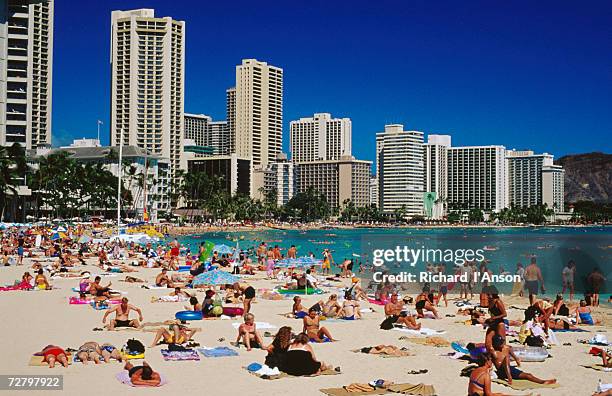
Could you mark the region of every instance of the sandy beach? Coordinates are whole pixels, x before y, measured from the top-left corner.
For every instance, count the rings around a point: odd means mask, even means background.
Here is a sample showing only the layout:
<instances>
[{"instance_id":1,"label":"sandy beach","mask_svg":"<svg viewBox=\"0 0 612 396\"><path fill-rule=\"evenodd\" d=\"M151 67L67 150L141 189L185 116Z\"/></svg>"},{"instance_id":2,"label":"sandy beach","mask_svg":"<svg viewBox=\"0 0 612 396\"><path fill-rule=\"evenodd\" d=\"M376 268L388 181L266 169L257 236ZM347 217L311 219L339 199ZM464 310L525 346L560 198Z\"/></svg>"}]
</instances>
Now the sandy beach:
<instances>
[{"instance_id":1,"label":"sandy beach","mask_svg":"<svg viewBox=\"0 0 612 396\"><path fill-rule=\"evenodd\" d=\"M399 339L404 334L398 331L379 330L379 325L384 317L383 307L367 303L360 304L375 309L375 313L365 313L362 320L322 322L340 342L313 345L318 360L342 367L341 375L264 380L248 373L243 367L253 362L263 363L266 353L262 350L247 351L241 346L238 357L209 358L201 357L201 361L164 362L159 347L146 350L146 361L169 380L167 385L154 389L131 388L117 381L114 376L123 369L121 364L114 362L101 365L74 363L68 368L33 367L28 365L31 355L49 343L77 349L85 341L108 342L120 347L130 338L138 339L148 346L154 337L153 333L138 330L96 331L91 329L101 327L103 312L86 305L68 305L68 298L76 294L70 290L78 285L78 279L54 279L52 291L8 291L1 294L5 314L0 329L5 336L4 347L5 357L0 362L0 373L7 374L64 374L64 393L74 395L86 393L94 395L125 392L177 394L204 391L213 394L279 395L286 394L317 395L320 388L341 387L355 382L362 383L381 378L395 382L425 383L434 385L438 395L466 395L468 379L459 375L466 362L441 355L451 352L451 348L426 346ZM577 339L589 339L598 331L609 329L611 311L600 307L595 316L607 320L608 326L591 326L588 333L558 333L561 344L571 342L572 346L554 346L550 351L553 357L541 363L523 363L523 369L543 378L557 377L560 389L535 389L533 394L552 395L589 395L593 393L599 380L612 383L612 375L580 366L599 363L600 359L587 354L589 346L577 343ZM103 278L103 285L110 279L114 288L125 292L131 303L142 309L145 322L159 322L174 318L174 313L182 309L186 302L152 303L150 298L168 294L170 290L149 290L141 288L141 284L122 282L126 274ZM420 320L424 327L447 331L440 336L450 341L479 342L484 341L484 329L457 323L466 319L462 316ZM275 301L257 298L252 309L258 322L268 322L278 327L288 324L298 333L302 327L301 320L285 318L282 314L291 311L291 297L287 296L285 300ZM206 320L190 322L203 330L193 337L203 347L227 346L237 335L232 325L236 320ZM409 348L416 356L388 359L350 351L377 344L390 344ZM27 258L24 266L0 268L0 282L5 285L19 278L29 267ZM262 279L262 274L243 277L257 289L272 288L278 283ZM141 268L133 275L151 282L160 270ZM503 297L506 305L527 306L527 299ZM493 391L516 395L530 393L515 391L494 383ZM326 295L304 296L304 306L310 306L318 300L327 299ZM441 313L455 315L458 309L450 303L448 308L440 307ZM509 319L522 319L522 311L510 308ZM93 274L101 272L98 267L88 265L78 268L90 270ZM427 369L429 373L414 375L407 371ZM326 288L326 292L336 292L334 288ZM197 292L200 299L204 292ZM273 339L265 338L267 344Z\"/></svg>"}]
</instances>

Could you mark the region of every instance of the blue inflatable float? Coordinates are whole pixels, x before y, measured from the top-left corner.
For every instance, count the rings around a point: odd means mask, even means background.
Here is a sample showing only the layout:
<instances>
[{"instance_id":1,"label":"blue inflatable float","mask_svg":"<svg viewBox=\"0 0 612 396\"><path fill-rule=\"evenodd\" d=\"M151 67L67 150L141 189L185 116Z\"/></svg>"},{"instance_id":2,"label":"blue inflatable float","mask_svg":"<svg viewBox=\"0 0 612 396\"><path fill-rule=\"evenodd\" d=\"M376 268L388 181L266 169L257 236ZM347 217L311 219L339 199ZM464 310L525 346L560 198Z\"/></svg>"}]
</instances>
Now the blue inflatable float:
<instances>
[{"instance_id":1,"label":"blue inflatable float","mask_svg":"<svg viewBox=\"0 0 612 396\"><path fill-rule=\"evenodd\" d=\"M178 320L184 321L197 320L201 320L203 319L203 315L201 311L180 311L175 314L175 318Z\"/></svg>"}]
</instances>

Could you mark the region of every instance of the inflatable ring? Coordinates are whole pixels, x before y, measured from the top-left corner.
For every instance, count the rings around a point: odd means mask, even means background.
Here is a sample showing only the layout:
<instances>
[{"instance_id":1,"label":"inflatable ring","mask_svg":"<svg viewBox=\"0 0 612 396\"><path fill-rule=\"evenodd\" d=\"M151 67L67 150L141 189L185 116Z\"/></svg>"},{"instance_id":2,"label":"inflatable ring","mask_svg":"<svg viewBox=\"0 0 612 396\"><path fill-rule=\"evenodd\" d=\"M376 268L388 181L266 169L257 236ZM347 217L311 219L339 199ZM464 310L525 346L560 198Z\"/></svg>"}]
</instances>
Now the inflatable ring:
<instances>
[{"instance_id":1,"label":"inflatable ring","mask_svg":"<svg viewBox=\"0 0 612 396\"><path fill-rule=\"evenodd\" d=\"M201 320L203 319L203 315L201 311L180 311L175 314L175 318L178 320L184 321L195 320Z\"/></svg>"}]
</instances>

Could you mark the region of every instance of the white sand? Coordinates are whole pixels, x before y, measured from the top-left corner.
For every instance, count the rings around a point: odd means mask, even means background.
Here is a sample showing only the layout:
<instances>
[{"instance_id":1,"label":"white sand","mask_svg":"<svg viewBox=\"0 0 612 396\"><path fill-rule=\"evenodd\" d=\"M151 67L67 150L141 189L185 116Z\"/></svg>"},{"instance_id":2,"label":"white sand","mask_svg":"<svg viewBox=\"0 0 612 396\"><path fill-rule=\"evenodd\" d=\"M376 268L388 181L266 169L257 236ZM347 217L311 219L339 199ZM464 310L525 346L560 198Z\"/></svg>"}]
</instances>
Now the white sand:
<instances>
[{"instance_id":1,"label":"white sand","mask_svg":"<svg viewBox=\"0 0 612 396\"><path fill-rule=\"evenodd\" d=\"M364 314L364 319L352 322L322 322L340 342L314 345L318 360L341 366L342 375L309 378L289 378L270 381L258 379L241 368L253 362L263 363L266 352L261 350L248 351L241 347L238 357L210 358L201 357L201 361L163 362L159 347L147 350L146 359L156 371L163 373L170 383L159 389L131 388L118 382L114 375L123 368L119 363L93 365L73 364L68 368L31 367L27 365L31 355L49 343L77 349L85 341L109 342L119 347L129 338L137 338L147 346L152 342L153 333L136 331L94 332L93 327L100 327L104 311L97 311L86 305L68 305L68 297L75 294L70 289L78 285L78 279L63 279L51 281L57 289L50 291L25 292L21 291L0 292L0 298L4 319L0 324L0 330L4 338L3 357L0 361L0 374L64 374L64 393L72 395L108 395L130 392L138 394L188 394L196 392L218 395L279 395L283 394L320 395L319 388L335 387L382 378L396 382L426 383L434 385L439 395L467 395L468 378L458 376L465 363L440 356L452 349L416 345L397 340L405 333L379 330L378 324L383 320L383 307L367 304L378 312ZM571 342L573 346L556 346L551 351L553 358L541 363L523 363L523 369L543 378L556 377L561 386L557 389L538 389L533 392L545 395L591 395L595 389L598 379L612 383L612 374L584 368L579 366L600 363L599 359L587 354L589 347L575 342L579 338L591 338L592 333L558 333L560 342ZM128 292L129 301L143 309L145 322L156 322L174 318L174 313L183 309L184 303L150 303L151 297L167 294L170 290L147 290L140 288L141 284L130 284L118 281L126 275L121 273L118 277L103 279L103 285L110 279L114 288ZM193 326L202 327L203 331L195 335L195 341L207 347L227 345L237 337L231 320L206 320L193 322ZM476 327L453 323L466 317L458 316L440 320L426 319L421 321L425 327L447 331L442 336L450 341L477 342L484 340L484 331ZM296 331L301 331L301 321L280 316L291 309L290 297L283 301L257 300L252 309L257 321L268 322L277 326L290 325ZM417 355L413 357L386 359L370 355L351 353L354 349L379 344L390 344L409 347ZM0 268L0 284L7 284L19 279L28 266ZM159 270L141 269L139 273L129 274L152 281ZM520 392L494 384L493 391L516 395ZM304 296L304 306L308 307L325 296ZM273 282L260 280L251 283L257 288L274 286ZM430 372L424 375L409 375L406 371L425 368ZM456 314L456 309L452 304L447 308L440 308L442 314ZM509 318L518 319L523 313L511 309ZM86 266L94 273L99 272L94 266ZM605 330L605 327L594 327L590 330ZM600 312L599 316L607 316L610 312ZM216 341L224 336L225 342Z\"/></svg>"}]
</instances>

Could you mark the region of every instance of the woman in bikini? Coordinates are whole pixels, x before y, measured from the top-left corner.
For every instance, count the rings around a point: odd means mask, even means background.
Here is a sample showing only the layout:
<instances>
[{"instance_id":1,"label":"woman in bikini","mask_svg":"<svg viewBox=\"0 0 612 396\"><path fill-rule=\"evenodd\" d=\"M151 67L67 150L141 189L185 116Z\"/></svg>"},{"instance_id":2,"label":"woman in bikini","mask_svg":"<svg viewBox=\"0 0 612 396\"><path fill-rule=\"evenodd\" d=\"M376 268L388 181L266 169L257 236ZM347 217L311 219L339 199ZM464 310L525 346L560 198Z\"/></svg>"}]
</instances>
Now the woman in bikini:
<instances>
[{"instance_id":1,"label":"woman in bikini","mask_svg":"<svg viewBox=\"0 0 612 396\"><path fill-rule=\"evenodd\" d=\"M84 365L88 364L88 361L94 361L95 365L100 363L101 351L99 344L96 342L87 342L80 346L77 352L77 357Z\"/></svg>"},{"instance_id":2,"label":"woman in bikini","mask_svg":"<svg viewBox=\"0 0 612 396\"><path fill-rule=\"evenodd\" d=\"M248 351L251 351L252 347L266 349L263 343L263 340L256 328L255 319L253 314L246 314L244 317L244 323L239 326L238 331L238 336L235 344L238 344L241 338Z\"/></svg>"},{"instance_id":3,"label":"woman in bikini","mask_svg":"<svg viewBox=\"0 0 612 396\"><path fill-rule=\"evenodd\" d=\"M338 316L341 311L342 311L342 307L338 302L338 298L336 294L332 294L322 307L324 316L333 318L334 317Z\"/></svg>"},{"instance_id":4,"label":"woman in bikini","mask_svg":"<svg viewBox=\"0 0 612 396\"><path fill-rule=\"evenodd\" d=\"M493 393L491 390L491 380L490 371L493 364L489 354L485 352L479 356L477 362L479 366L471 372L470 379L468 386L468 396L504 396L504 394L498 393Z\"/></svg>"},{"instance_id":5,"label":"woman in bikini","mask_svg":"<svg viewBox=\"0 0 612 396\"><path fill-rule=\"evenodd\" d=\"M436 319L440 319L437 311L433 305L433 303L430 299L429 294L429 288L423 288L422 293L417 296L415 300L417 315L418 318L424 318L425 316L423 310L429 311L433 313Z\"/></svg>"},{"instance_id":6,"label":"woman in bikini","mask_svg":"<svg viewBox=\"0 0 612 396\"><path fill-rule=\"evenodd\" d=\"M335 341L332 337L330 332L324 327L320 327L319 322L319 318L315 309L311 308L310 307L308 315L303 318L303 332L314 342L320 343L325 342L326 339L330 341Z\"/></svg>"},{"instance_id":7,"label":"woman in bikini","mask_svg":"<svg viewBox=\"0 0 612 396\"><path fill-rule=\"evenodd\" d=\"M43 355L43 362L47 362L50 368L54 368L56 361L60 363L63 367L68 367L67 353L61 347L53 345L48 345L41 351Z\"/></svg>"},{"instance_id":8,"label":"woman in bikini","mask_svg":"<svg viewBox=\"0 0 612 396\"><path fill-rule=\"evenodd\" d=\"M160 340L163 338L163 343L170 344L182 344L190 340L197 331L196 329L190 329L186 326L178 324L171 324L168 329L164 328L160 328L157 332L151 345L150 348L157 346Z\"/></svg>"}]
</instances>

